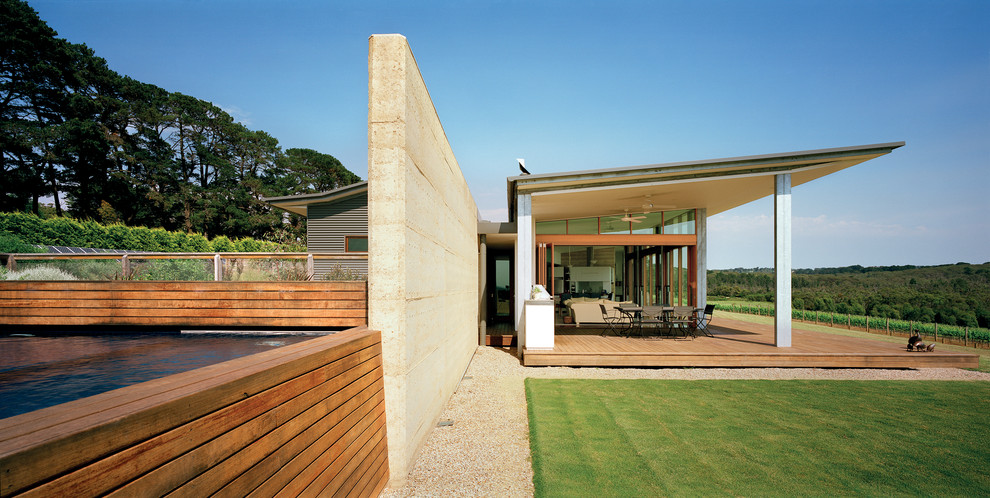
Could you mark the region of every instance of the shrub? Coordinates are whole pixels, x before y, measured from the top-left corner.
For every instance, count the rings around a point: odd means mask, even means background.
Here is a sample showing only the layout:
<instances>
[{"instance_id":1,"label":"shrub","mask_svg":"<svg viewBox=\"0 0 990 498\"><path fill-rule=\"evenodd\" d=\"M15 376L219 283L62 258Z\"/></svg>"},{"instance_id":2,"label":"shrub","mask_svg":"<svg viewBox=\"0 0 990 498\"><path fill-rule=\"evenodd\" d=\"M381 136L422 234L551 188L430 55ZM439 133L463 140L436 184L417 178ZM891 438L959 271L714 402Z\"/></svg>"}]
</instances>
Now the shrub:
<instances>
[{"instance_id":1,"label":"shrub","mask_svg":"<svg viewBox=\"0 0 990 498\"><path fill-rule=\"evenodd\" d=\"M85 220L79 223L85 233L82 238L84 239L89 247L108 248L114 248L110 245L109 228L93 220Z\"/></svg>"},{"instance_id":2,"label":"shrub","mask_svg":"<svg viewBox=\"0 0 990 498\"><path fill-rule=\"evenodd\" d=\"M122 271L122 267L119 260L91 259L81 259L77 260L58 260L47 263L75 276L81 280L101 280L112 279L120 275Z\"/></svg>"},{"instance_id":3,"label":"shrub","mask_svg":"<svg viewBox=\"0 0 990 498\"><path fill-rule=\"evenodd\" d=\"M39 266L19 271L7 272L3 275L6 280L77 280L76 277L58 268L50 266Z\"/></svg>"},{"instance_id":4,"label":"shrub","mask_svg":"<svg viewBox=\"0 0 990 498\"><path fill-rule=\"evenodd\" d=\"M236 252L262 252L261 244L259 241L249 238L240 238L234 244Z\"/></svg>"},{"instance_id":5,"label":"shrub","mask_svg":"<svg viewBox=\"0 0 990 498\"><path fill-rule=\"evenodd\" d=\"M333 281L360 281L367 280L367 275L364 274L354 269L346 268L339 264L331 266L330 270L322 276L322 280Z\"/></svg>"},{"instance_id":6,"label":"shrub","mask_svg":"<svg viewBox=\"0 0 990 498\"><path fill-rule=\"evenodd\" d=\"M146 263L142 263L135 271L135 280L161 280L184 281L206 281L213 280L214 276L212 272L206 268L207 262L203 260L188 260L169 259L165 260L151 260Z\"/></svg>"},{"instance_id":7,"label":"shrub","mask_svg":"<svg viewBox=\"0 0 990 498\"><path fill-rule=\"evenodd\" d=\"M175 248L169 252L182 252L186 250L187 240L187 234L184 232L169 232L169 235L172 241L170 246Z\"/></svg>"},{"instance_id":8,"label":"shrub","mask_svg":"<svg viewBox=\"0 0 990 498\"><path fill-rule=\"evenodd\" d=\"M304 281L309 280L306 262L281 259L265 259L261 260L245 259L225 259L224 280L231 281Z\"/></svg>"},{"instance_id":9,"label":"shrub","mask_svg":"<svg viewBox=\"0 0 990 498\"><path fill-rule=\"evenodd\" d=\"M82 237L83 229L82 224L70 218L61 217L45 220L42 224L42 234L49 240L48 245L67 246L85 246L88 242Z\"/></svg>"},{"instance_id":10,"label":"shrub","mask_svg":"<svg viewBox=\"0 0 990 498\"><path fill-rule=\"evenodd\" d=\"M29 213L0 213L0 232L8 232L27 244L70 246L160 252L278 252L288 250L304 250L301 246L285 245L245 237L233 242L228 237L218 236L215 244L199 233L170 232L160 228L130 227L120 224L105 226L93 220L78 221L70 218L60 217L44 219Z\"/></svg>"},{"instance_id":11,"label":"shrub","mask_svg":"<svg viewBox=\"0 0 990 498\"><path fill-rule=\"evenodd\" d=\"M157 251L164 252L176 252L179 250L175 242L172 232L169 232L161 228L150 229L151 237L155 242L154 243L157 248Z\"/></svg>"},{"instance_id":12,"label":"shrub","mask_svg":"<svg viewBox=\"0 0 990 498\"><path fill-rule=\"evenodd\" d=\"M161 251L158 245L158 240L154 237L154 233L149 228L141 226L143 227L131 227L132 236L135 241L136 249L133 250L139 250L153 252L161 252Z\"/></svg>"},{"instance_id":13,"label":"shrub","mask_svg":"<svg viewBox=\"0 0 990 498\"><path fill-rule=\"evenodd\" d=\"M43 237L41 236L43 220L33 214L23 213L5 213L0 218L0 231L4 231L9 232L21 238L24 242L32 244L41 244Z\"/></svg>"},{"instance_id":14,"label":"shrub","mask_svg":"<svg viewBox=\"0 0 990 498\"><path fill-rule=\"evenodd\" d=\"M216 237L211 241L212 251L215 252L230 252L234 251L234 244L227 236L221 235Z\"/></svg>"},{"instance_id":15,"label":"shrub","mask_svg":"<svg viewBox=\"0 0 990 498\"><path fill-rule=\"evenodd\" d=\"M106 228L107 233L106 240L107 245L104 247L108 249L131 250L140 250L140 246L131 228L121 224L114 224Z\"/></svg>"},{"instance_id":16,"label":"shrub","mask_svg":"<svg viewBox=\"0 0 990 498\"><path fill-rule=\"evenodd\" d=\"M8 232L0 232L0 253L36 253L43 252L43 249L34 245L26 243L18 237Z\"/></svg>"},{"instance_id":17,"label":"shrub","mask_svg":"<svg viewBox=\"0 0 990 498\"><path fill-rule=\"evenodd\" d=\"M187 236L186 243L184 250L186 252L211 252L211 247L207 238L200 234L194 233Z\"/></svg>"}]
</instances>

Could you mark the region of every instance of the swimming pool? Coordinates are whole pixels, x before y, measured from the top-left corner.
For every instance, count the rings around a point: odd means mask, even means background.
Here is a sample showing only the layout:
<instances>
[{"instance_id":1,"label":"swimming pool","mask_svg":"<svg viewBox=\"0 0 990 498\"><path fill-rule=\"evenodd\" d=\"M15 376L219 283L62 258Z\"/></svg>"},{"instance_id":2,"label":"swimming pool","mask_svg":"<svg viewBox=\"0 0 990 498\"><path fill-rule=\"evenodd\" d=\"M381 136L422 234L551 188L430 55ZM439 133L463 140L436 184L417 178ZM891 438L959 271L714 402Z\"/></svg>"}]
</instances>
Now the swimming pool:
<instances>
[{"instance_id":1,"label":"swimming pool","mask_svg":"<svg viewBox=\"0 0 990 498\"><path fill-rule=\"evenodd\" d=\"M188 334L183 333L155 334L135 333L130 334L37 336L11 335L0 336L0 419L79 399L134 384L264 351L314 338L310 335Z\"/></svg>"}]
</instances>

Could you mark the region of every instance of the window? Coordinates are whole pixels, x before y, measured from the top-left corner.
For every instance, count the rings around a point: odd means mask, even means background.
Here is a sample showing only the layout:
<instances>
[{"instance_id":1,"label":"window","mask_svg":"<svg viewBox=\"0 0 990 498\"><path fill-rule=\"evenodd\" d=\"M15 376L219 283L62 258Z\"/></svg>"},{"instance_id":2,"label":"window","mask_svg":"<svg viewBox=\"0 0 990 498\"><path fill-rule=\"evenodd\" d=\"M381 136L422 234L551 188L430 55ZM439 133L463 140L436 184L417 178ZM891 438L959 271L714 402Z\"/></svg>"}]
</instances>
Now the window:
<instances>
[{"instance_id":1,"label":"window","mask_svg":"<svg viewBox=\"0 0 990 498\"><path fill-rule=\"evenodd\" d=\"M598 217L591 217L593 218L570 219L567 223L567 234L598 234L599 232Z\"/></svg>"},{"instance_id":2,"label":"window","mask_svg":"<svg viewBox=\"0 0 990 498\"><path fill-rule=\"evenodd\" d=\"M536 223L536 235L580 234L585 235L605 234L692 235L696 233L694 209L647 212L628 212L622 215L618 215L549 221L541 221Z\"/></svg>"},{"instance_id":3,"label":"window","mask_svg":"<svg viewBox=\"0 0 990 498\"><path fill-rule=\"evenodd\" d=\"M345 239L345 252L368 252L368 236L347 236Z\"/></svg>"},{"instance_id":4,"label":"window","mask_svg":"<svg viewBox=\"0 0 990 498\"><path fill-rule=\"evenodd\" d=\"M544 234L567 234L567 224L566 220L561 220L555 221L536 222L536 233L541 235Z\"/></svg>"},{"instance_id":5,"label":"window","mask_svg":"<svg viewBox=\"0 0 990 498\"><path fill-rule=\"evenodd\" d=\"M661 226L663 217L661 213L657 212L655 213L646 213L634 215L639 223L633 223L633 228L632 233L637 234L661 234Z\"/></svg>"},{"instance_id":6,"label":"window","mask_svg":"<svg viewBox=\"0 0 990 498\"><path fill-rule=\"evenodd\" d=\"M622 216L601 217L601 234L626 234L630 233L630 221L623 221Z\"/></svg>"},{"instance_id":7,"label":"window","mask_svg":"<svg viewBox=\"0 0 990 498\"><path fill-rule=\"evenodd\" d=\"M692 208L688 210L670 211L664 211L663 215L664 221L663 234L695 234L695 212Z\"/></svg>"}]
</instances>

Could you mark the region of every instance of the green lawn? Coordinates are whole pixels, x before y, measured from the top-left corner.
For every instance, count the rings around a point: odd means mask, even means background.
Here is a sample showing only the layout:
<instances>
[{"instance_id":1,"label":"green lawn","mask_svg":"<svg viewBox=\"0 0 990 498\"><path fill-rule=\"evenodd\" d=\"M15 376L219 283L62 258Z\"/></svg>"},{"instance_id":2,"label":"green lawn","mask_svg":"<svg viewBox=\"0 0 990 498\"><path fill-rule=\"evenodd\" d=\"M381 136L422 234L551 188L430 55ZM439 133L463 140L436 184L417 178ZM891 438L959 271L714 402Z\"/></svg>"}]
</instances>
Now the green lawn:
<instances>
[{"instance_id":1,"label":"green lawn","mask_svg":"<svg viewBox=\"0 0 990 498\"><path fill-rule=\"evenodd\" d=\"M990 474L985 470L990 458L990 382L858 381L721 381L526 379L536 496L633 496L690 495L776 496L901 495L990 496Z\"/></svg>"}]
</instances>

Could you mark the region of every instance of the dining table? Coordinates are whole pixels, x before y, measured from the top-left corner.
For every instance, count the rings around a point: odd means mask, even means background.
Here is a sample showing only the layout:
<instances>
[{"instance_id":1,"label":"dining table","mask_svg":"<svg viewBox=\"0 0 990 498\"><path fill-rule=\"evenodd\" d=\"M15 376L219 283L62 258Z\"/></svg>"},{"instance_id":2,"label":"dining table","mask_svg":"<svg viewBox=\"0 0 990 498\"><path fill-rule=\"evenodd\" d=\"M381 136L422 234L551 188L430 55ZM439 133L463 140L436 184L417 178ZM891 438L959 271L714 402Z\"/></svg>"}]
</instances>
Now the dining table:
<instances>
[{"instance_id":1,"label":"dining table","mask_svg":"<svg viewBox=\"0 0 990 498\"><path fill-rule=\"evenodd\" d=\"M634 328L636 328L642 336L642 317L643 307L635 304L622 304L615 307L619 312L623 314L626 319L628 324L624 330L626 337L630 336Z\"/></svg>"}]
</instances>

